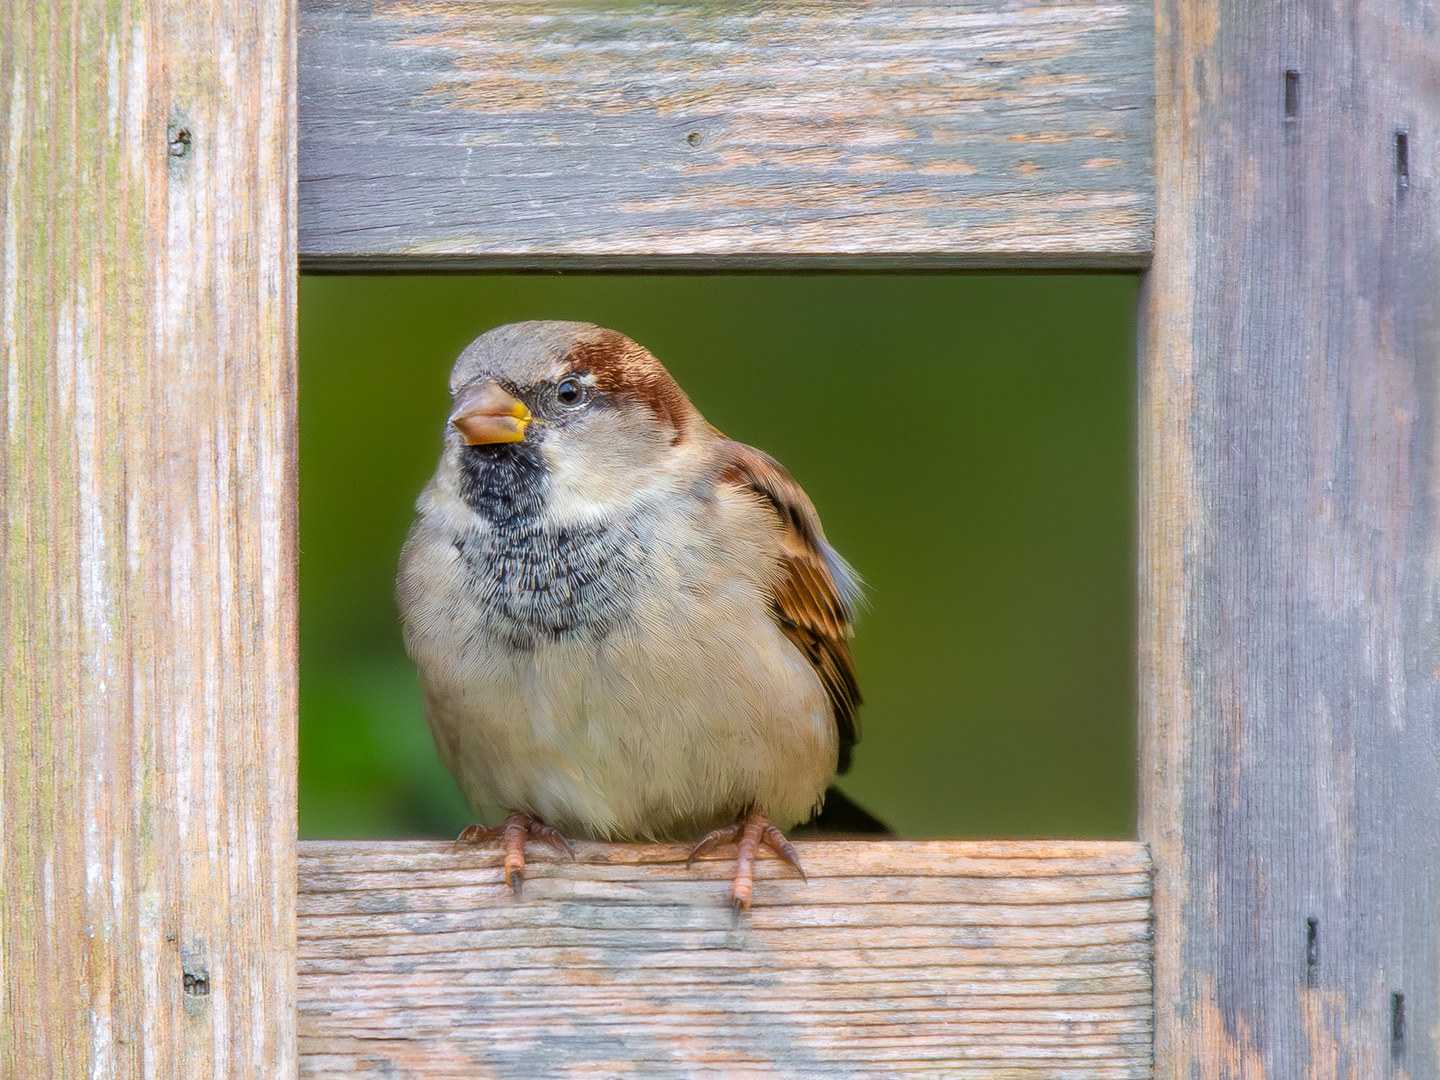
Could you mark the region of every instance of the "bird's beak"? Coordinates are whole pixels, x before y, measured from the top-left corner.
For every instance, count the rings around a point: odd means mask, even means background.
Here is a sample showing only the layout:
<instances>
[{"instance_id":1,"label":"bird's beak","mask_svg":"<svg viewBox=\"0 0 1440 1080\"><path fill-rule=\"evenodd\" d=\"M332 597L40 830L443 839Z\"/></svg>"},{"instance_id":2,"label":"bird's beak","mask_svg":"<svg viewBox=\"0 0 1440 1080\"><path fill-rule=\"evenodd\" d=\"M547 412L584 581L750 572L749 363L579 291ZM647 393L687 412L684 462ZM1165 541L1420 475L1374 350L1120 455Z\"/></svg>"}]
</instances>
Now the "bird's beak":
<instances>
[{"instance_id":1,"label":"bird's beak","mask_svg":"<svg viewBox=\"0 0 1440 1080\"><path fill-rule=\"evenodd\" d=\"M459 432L467 445L496 444L522 441L532 417L527 407L493 381L488 381L465 388L459 395L449 421Z\"/></svg>"}]
</instances>

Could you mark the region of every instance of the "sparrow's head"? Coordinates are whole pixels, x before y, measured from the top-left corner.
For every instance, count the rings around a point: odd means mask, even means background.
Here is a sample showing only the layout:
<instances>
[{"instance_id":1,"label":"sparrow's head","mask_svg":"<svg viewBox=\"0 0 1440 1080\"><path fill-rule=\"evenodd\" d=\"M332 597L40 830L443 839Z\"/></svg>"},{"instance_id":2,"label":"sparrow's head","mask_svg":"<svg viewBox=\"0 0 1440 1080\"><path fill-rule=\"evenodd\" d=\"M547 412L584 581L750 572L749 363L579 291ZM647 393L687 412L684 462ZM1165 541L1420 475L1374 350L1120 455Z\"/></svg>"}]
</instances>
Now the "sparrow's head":
<instances>
[{"instance_id":1,"label":"sparrow's head","mask_svg":"<svg viewBox=\"0 0 1440 1080\"><path fill-rule=\"evenodd\" d=\"M445 457L458 495L475 510L492 517L541 514L562 520L588 517L603 506L624 501L675 469L691 450L690 443L711 431L664 367L644 348L617 332L586 323L537 321L503 325L476 338L458 358L449 380L454 406L448 421Z\"/></svg>"}]
</instances>

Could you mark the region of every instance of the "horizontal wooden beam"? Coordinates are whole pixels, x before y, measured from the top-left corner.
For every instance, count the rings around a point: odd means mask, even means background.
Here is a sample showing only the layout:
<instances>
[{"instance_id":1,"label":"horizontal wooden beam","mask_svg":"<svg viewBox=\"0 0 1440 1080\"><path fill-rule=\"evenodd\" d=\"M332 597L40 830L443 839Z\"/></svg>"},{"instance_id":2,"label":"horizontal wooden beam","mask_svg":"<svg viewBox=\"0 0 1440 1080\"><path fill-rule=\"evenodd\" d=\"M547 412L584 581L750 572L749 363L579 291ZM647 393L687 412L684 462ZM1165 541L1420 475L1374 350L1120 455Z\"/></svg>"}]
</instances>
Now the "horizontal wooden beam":
<instances>
[{"instance_id":1,"label":"horizontal wooden beam","mask_svg":"<svg viewBox=\"0 0 1440 1080\"><path fill-rule=\"evenodd\" d=\"M996 1076L1142 1080L1151 1076L1150 869L1145 846L1128 842L810 842L797 844L809 882L772 858L759 861L755 909L737 920L728 906L729 860L716 856L685 869L683 847L580 844L576 862L538 851L519 900L502 885L495 847L459 848L444 842L320 842L300 845L299 974L301 1075L446 1077L684 1075L707 1070L729 1076Z\"/></svg>"},{"instance_id":2,"label":"horizontal wooden beam","mask_svg":"<svg viewBox=\"0 0 1440 1080\"><path fill-rule=\"evenodd\" d=\"M301 0L299 243L303 267L314 270L461 268L687 269L922 268L977 266L1139 267L1152 250L1153 20L1149 0L971 0L959 3L907 0L797 0L767 5L547 0L374 0Z\"/></svg>"}]
</instances>

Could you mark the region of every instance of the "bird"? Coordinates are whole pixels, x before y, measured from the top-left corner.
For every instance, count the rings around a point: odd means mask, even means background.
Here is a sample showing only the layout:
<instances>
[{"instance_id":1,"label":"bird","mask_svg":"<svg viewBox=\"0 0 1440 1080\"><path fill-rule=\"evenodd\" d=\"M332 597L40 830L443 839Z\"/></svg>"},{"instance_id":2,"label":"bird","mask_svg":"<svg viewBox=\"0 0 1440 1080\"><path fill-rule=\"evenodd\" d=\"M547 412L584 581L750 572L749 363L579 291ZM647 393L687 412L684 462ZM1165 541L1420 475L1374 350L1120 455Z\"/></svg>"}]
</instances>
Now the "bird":
<instances>
[{"instance_id":1,"label":"bird","mask_svg":"<svg viewBox=\"0 0 1440 1080\"><path fill-rule=\"evenodd\" d=\"M583 322L533 321L501 325L480 335L460 353L449 378L452 401L437 469L416 502L416 516L402 549L396 591L406 649L417 667L427 722L439 755L473 808L500 807L510 812L499 827L471 825L458 840L503 843L505 883L519 894L528 841L575 853L570 840L693 842L689 861L719 845L737 844L730 900L738 914L753 903L755 855L766 846L805 877L787 830L816 816L833 777L848 770L859 735L860 693L849 643L863 586L853 569L828 543L811 499L778 461L710 426L659 360L622 333Z\"/></svg>"}]
</instances>

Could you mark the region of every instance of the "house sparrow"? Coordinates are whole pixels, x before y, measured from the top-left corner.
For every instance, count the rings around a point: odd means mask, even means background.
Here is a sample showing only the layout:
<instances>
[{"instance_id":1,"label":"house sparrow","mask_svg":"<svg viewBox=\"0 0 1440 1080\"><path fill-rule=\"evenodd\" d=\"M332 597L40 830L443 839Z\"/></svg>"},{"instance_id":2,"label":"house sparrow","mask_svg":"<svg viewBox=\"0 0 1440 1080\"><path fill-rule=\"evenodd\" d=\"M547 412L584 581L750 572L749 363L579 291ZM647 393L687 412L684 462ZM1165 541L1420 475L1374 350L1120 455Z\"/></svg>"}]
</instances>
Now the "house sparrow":
<instances>
[{"instance_id":1,"label":"house sparrow","mask_svg":"<svg viewBox=\"0 0 1440 1080\"><path fill-rule=\"evenodd\" d=\"M756 847L767 844L804 876L783 830L816 814L831 776L850 764L860 700L848 644L859 584L852 570L826 542L812 502L779 462L711 428L662 365L644 348L617 332L574 321L503 325L480 336L459 356L449 380L454 402L437 471L417 501L418 514L401 554L397 593L407 649L419 668L427 719L441 758L473 806L504 806L513 812L499 829L471 826L460 839L504 841L506 882L519 892L527 837L569 849L565 836L612 840L697 840L690 858L720 843L739 842L731 896L737 911L750 907Z\"/></svg>"}]
</instances>

